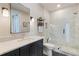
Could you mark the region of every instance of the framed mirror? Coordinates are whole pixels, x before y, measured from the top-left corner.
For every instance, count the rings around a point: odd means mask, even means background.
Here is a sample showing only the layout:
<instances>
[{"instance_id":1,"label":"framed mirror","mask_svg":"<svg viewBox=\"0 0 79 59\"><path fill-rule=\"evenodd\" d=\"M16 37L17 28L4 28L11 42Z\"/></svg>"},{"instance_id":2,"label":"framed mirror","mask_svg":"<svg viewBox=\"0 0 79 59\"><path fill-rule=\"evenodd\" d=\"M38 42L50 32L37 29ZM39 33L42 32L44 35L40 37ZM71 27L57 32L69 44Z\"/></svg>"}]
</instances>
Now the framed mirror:
<instances>
[{"instance_id":1,"label":"framed mirror","mask_svg":"<svg viewBox=\"0 0 79 59\"><path fill-rule=\"evenodd\" d=\"M10 29L11 33L22 33L29 32L30 28L30 9L25 7L22 5L18 3L13 3L11 4L10 5L10 26L11 28Z\"/></svg>"}]
</instances>

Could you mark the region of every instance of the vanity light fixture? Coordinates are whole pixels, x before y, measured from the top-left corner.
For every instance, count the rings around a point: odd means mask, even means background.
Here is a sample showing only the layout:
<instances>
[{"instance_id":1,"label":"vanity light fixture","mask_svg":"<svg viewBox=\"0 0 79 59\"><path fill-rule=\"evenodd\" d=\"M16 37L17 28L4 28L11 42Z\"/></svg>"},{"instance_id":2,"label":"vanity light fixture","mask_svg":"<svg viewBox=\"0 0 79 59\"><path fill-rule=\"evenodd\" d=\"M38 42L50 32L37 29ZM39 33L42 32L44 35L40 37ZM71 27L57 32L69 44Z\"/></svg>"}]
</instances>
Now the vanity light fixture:
<instances>
[{"instance_id":1,"label":"vanity light fixture","mask_svg":"<svg viewBox=\"0 0 79 59\"><path fill-rule=\"evenodd\" d=\"M9 15L9 13L8 8L2 7L2 12L3 16L8 17Z\"/></svg>"},{"instance_id":2,"label":"vanity light fixture","mask_svg":"<svg viewBox=\"0 0 79 59\"><path fill-rule=\"evenodd\" d=\"M59 4L57 4L58 9L60 7L62 6Z\"/></svg>"},{"instance_id":3,"label":"vanity light fixture","mask_svg":"<svg viewBox=\"0 0 79 59\"><path fill-rule=\"evenodd\" d=\"M30 17L31 21L34 22L34 18L32 17Z\"/></svg>"}]
</instances>

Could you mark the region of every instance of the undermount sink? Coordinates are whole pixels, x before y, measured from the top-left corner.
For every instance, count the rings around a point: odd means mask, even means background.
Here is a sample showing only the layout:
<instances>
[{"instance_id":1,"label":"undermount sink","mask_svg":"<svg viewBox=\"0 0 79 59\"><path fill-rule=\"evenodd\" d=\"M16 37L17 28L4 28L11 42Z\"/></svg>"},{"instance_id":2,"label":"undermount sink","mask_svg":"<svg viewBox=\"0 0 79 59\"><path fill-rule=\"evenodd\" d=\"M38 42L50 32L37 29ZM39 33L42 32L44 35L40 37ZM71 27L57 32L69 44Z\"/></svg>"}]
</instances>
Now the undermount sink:
<instances>
[{"instance_id":1,"label":"undermount sink","mask_svg":"<svg viewBox=\"0 0 79 59\"><path fill-rule=\"evenodd\" d=\"M55 47L56 46L50 43L45 43L43 44L45 48L46 47L49 49L54 49Z\"/></svg>"},{"instance_id":2,"label":"undermount sink","mask_svg":"<svg viewBox=\"0 0 79 59\"><path fill-rule=\"evenodd\" d=\"M44 47L47 47L49 49L58 50L62 50L62 47L54 45L55 44L48 43L44 43Z\"/></svg>"},{"instance_id":3,"label":"undermount sink","mask_svg":"<svg viewBox=\"0 0 79 59\"><path fill-rule=\"evenodd\" d=\"M28 39L26 38L27 39L22 38L17 40L19 42L26 40Z\"/></svg>"},{"instance_id":4,"label":"undermount sink","mask_svg":"<svg viewBox=\"0 0 79 59\"><path fill-rule=\"evenodd\" d=\"M26 40L30 41L34 38L30 37L25 37L27 38L23 38L16 40L19 42L25 41Z\"/></svg>"}]
</instances>

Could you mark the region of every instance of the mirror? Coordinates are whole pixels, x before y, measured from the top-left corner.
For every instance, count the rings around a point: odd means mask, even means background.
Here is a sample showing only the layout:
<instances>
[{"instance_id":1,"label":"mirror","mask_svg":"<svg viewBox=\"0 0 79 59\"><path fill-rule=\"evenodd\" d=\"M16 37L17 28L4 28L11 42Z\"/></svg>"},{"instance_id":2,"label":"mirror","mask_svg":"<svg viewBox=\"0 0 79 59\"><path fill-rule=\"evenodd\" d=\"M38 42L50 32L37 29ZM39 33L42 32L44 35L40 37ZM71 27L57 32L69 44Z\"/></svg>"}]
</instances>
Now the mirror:
<instances>
[{"instance_id":1,"label":"mirror","mask_svg":"<svg viewBox=\"0 0 79 59\"><path fill-rule=\"evenodd\" d=\"M11 18L10 16L11 20L10 18L11 23L10 21L11 25L10 23L11 29L11 33L22 33L29 32L30 28L30 9L25 7L22 5L18 3L14 3L10 4L10 12Z\"/></svg>"}]
</instances>

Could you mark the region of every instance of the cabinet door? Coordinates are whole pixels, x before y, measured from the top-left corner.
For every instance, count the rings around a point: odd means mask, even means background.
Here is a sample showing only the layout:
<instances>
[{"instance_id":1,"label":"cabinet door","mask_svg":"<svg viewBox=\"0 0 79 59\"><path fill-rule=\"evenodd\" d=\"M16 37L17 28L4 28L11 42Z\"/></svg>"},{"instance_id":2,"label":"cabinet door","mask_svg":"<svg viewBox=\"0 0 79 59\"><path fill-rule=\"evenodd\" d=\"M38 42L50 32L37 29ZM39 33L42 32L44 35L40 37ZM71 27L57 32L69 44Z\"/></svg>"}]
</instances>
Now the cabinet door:
<instances>
[{"instance_id":1,"label":"cabinet door","mask_svg":"<svg viewBox=\"0 0 79 59\"><path fill-rule=\"evenodd\" d=\"M37 56L42 56L43 54L43 40L40 40L36 42L34 46L35 46L35 51Z\"/></svg>"},{"instance_id":2,"label":"cabinet door","mask_svg":"<svg viewBox=\"0 0 79 59\"><path fill-rule=\"evenodd\" d=\"M27 45L20 48L20 56L29 56L29 47L31 46Z\"/></svg>"},{"instance_id":3,"label":"cabinet door","mask_svg":"<svg viewBox=\"0 0 79 59\"><path fill-rule=\"evenodd\" d=\"M34 46L32 45L34 44L31 44L30 51L30 56L34 56L38 54L35 52L36 51L36 47Z\"/></svg>"},{"instance_id":4,"label":"cabinet door","mask_svg":"<svg viewBox=\"0 0 79 59\"><path fill-rule=\"evenodd\" d=\"M19 49L15 49L17 50L14 50L5 54L1 55L4 56L19 56Z\"/></svg>"},{"instance_id":5,"label":"cabinet door","mask_svg":"<svg viewBox=\"0 0 79 59\"><path fill-rule=\"evenodd\" d=\"M43 54L43 40L39 40L39 41L32 43L30 49L30 56L42 56Z\"/></svg>"},{"instance_id":6,"label":"cabinet door","mask_svg":"<svg viewBox=\"0 0 79 59\"><path fill-rule=\"evenodd\" d=\"M42 56L43 55L43 51L42 47L36 46L35 47L35 56Z\"/></svg>"}]
</instances>

